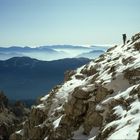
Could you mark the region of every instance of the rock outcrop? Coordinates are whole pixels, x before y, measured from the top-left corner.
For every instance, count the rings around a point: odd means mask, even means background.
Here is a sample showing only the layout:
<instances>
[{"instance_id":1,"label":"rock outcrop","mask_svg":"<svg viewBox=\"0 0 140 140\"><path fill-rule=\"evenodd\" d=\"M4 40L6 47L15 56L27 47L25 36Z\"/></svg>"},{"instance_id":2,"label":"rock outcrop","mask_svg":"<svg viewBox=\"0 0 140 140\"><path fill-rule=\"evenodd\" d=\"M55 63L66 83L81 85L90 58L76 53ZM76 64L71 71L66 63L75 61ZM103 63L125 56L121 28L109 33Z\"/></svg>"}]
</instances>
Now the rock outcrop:
<instances>
[{"instance_id":1,"label":"rock outcrop","mask_svg":"<svg viewBox=\"0 0 140 140\"><path fill-rule=\"evenodd\" d=\"M21 129L12 134L11 139L18 140L27 140L25 139L34 140L70 140L94 140L121 139L119 138L128 139L139 139L140 133L140 65L140 55L139 51L140 37L140 33L138 33L125 45L116 46L108 50L105 54L76 70L75 71L67 72L65 76L65 80L63 84L57 86L53 89L45 96L40 99L40 103L36 106L33 107L31 112L28 118Z\"/></svg>"},{"instance_id":2,"label":"rock outcrop","mask_svg":"<svg viewBox=\"0 0 140 140\"><path fill-rule=\"evenodd\" d=\"M21 123L27 118L29 111L29 109L25 108L25 107L21 102L17 102L13 105L9 104L9 101L7 97L5 96L3 91L1 91L0 94L0 140L8 140L10 135L15 131L18 129L20 129L22 126L23 125L19 123Z\"/></svg>"}]
</instances>

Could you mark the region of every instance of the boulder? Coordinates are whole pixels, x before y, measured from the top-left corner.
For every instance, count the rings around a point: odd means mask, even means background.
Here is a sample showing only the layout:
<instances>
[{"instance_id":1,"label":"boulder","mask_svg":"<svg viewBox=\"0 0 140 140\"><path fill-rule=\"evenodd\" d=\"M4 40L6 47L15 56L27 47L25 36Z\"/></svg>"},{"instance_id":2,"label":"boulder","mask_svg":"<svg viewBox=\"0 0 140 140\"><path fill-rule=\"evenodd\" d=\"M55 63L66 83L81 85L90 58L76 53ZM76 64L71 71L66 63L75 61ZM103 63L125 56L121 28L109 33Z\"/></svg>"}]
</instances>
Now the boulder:
<instances>
[{"instance_id":1,"label":"boulder","mask_svg":"<svg viewBox=\"0 0 140 140\"><path fill-rule=\"evenodd\" d=\"M98 102L102 101L106 96L112 94L113 92L113 90L109 90L99 85L98 85L95 91L95 101Z\"/></svg>"},{"instance_id":2,"label":"boulder","mask_svg":"<svg viewBox=\"0 0 140 140\"><path fill-rule=\"evenodd\" d=\"M38 125L42 123L44 123L42 122L46 119L46 115L44 111L38 108L33 108L31 111L31 113L29 117L30 117L30 120L31 126Z\"/></svg>"},{"instance_id":3,"label":"boulder","mask_svg":"<svg viewBox=\"0 0 140 140\"><path fill-rule=\"evenodd\" d=\"M98 112L88 112L86 116L85 115L84 128L84 134L90 135L89 134L90 132L93 127L101 127L102 126L103 118Z\"/></svg>"},{"instance_id":4,"label":"boulder","mask_svg":"<svg viewBox=\"0 0 140 140\"><path fill-rule=\"evenodd\" d=\"M83 90L82 87L79 87L75 88L73 93L72 96L79 99L85 100L90 98L90 92Z\"/></svg>"},{"instance_id":5,"label":"boulder","mask_svg":"<svg viewBox=\"0 0 140 140\"><path fill-rule=\"evenodd\" d=\"M85 114L87 108L87 104L83 101L85 100L78 99L74 97L72 97L72 98L69 102L68 100L68 104L67 102L64 107L66 115L70 115L74 117L74 118L78 116L80 116L84 114Z\"/></svg>"}]
</instances>

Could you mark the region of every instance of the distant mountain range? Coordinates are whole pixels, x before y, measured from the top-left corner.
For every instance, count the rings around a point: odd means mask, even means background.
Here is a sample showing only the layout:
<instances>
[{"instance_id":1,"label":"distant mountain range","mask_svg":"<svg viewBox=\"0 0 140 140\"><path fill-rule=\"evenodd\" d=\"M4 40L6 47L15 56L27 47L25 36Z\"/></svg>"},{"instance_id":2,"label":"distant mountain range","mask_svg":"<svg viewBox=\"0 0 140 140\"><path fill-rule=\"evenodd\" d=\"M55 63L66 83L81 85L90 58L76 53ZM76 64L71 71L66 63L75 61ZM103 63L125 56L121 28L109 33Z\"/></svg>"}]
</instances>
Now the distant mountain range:
<instances>
[{"instance_id":1,"label":"distant mountain range","mask_svg":"<svg viewBox=\"0 0 140 140\"><path fill-rule=\"evenodd\" d=\"M64 73L67 70L71 70L83 65L90 61L88 60L90 59L82 58L70 58L52 61L42 61L35 59L34 59L27 57L16 57L3 61L5 60L0 60L0 90L4 90L7 96L11 99L34 99L42 95L47 93L53 86L62 82L63 81Z\"/></svg>"},{"instance_id":2,"label":"distant mountain range","mask_svg":"<svg viewBox=\"0 0 140 140\"><path fill-rule=\"evenodd\" d=\"M28 47L24 47L12 46L13 47L3 48L5 47L0 47L0 60L4 60L14 57L19 57L24 56L34 58L41 60L46 60L50 61L51 60L55 60L65 58L68 56L66 53L58 51L56 51L50 48L44 47L45 48L40 47L32 48Z\"/></svg>"},{"instance_id":3,"label":"distant mountain range","mask_svg":"<svg viewBox=\"0 0 140 140\"><path fill-rule=\"evenodd\" d=\"M64 45L53 45L51 46L42 46L34 48L29 47L25 46L27 47L14 46L6 48L4 47L0 47L0 80L0 90L4 90L5 91L7 96L11 99L34 99L39 96L47 93L49 89L50 89L55 85L61 83L63 80L64 72L68 70L76 69L76 68L85 64L90 60L86 58L94 59L106 51L108 47L93 46L89 47L80 46Z\"/></svg>"},{"instance_id":4,"label":"distant mountain range","mask_svg":"<svg viewBox=\"0 0 140 140\"><path fill-rule=\"evenodd\" d=\"M95 46L87 47L81 46L63 45L53 45L51 46L42 46L34 48L26 47L14 46L6 48L4 47L0 47L0 60L5 60L14 57L24 56L34 58L41 60L45 60L48 61L61 59L66 58L83 57L89 58L91 59L95 58L94 53L95 55L94 51L100 51L104 52L110 47L104 46ZM92 54L90 53L89 52L93 52ZM83 54L87 53L86 54L86 55ZM97 55L96 57L99 55L95 54ZM89 55L87 54L89 53ZM92 55L93 53L93 57Z\"/></svg>"},{"instance_id":5,"label":"distant mountain range","mask_svg":"<svg viewBox=\"0 0 140 140\"><path fill-rule=\"evenodd\" d=\"M77 57L81 57L90 58L91 59L96 58L100 55L104 53L104 51L102 50L95 50L85 53L83 53L77 56Z\"/></svg>"}]
</instances>

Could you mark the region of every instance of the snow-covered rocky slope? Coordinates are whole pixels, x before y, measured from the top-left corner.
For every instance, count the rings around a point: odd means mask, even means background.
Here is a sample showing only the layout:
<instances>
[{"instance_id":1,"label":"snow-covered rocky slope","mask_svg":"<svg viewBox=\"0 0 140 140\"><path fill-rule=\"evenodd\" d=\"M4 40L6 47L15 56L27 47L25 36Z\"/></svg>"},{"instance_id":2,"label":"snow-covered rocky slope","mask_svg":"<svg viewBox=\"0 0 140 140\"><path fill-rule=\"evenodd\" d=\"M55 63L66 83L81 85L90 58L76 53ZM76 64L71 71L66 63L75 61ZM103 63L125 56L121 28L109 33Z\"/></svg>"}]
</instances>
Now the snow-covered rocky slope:
<instances>
[{"instance_id":1,"label":"snow-covered rocky slope","mask_svg":"<svg viewBox=\"0 0 140 140\"><path fill-rule=\"evenodd\" d=\"M51 90L49 94L45 96L40 99L40 104L33 107L31 113L29 117L24 123L23 128L19 131L15 132L11 137L11 139L18 140L35 140L33 139L40 140L101 140L136 139L140 139L139 132L140 134L140 33L138 33L125 45L116 46L110 49L103 55L88 64L81 67L74 71L67 72L65 76L65 80L63 84L57 86Z\"/></svg>"}]
</instances>

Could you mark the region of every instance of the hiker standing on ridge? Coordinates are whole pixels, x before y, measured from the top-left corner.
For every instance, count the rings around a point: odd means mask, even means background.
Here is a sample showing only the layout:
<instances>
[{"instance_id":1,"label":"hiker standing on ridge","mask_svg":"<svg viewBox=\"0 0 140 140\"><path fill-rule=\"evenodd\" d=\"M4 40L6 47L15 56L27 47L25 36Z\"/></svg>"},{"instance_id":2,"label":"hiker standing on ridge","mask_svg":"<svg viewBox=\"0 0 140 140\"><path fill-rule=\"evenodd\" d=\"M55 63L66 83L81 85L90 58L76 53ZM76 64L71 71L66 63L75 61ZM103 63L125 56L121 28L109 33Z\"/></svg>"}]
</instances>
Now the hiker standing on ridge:
<instances>
[{"instance_id":1,"label":"hiker standing on ridge","mask_svg":"<svg viewBox=\"0 0 140 140\"><path fill-rule=\"evenodd\" d=\"M123 43L125 46L127 36L126 35L126 34L121 35L123 36Z\"/></svg>"}]
</instances>

